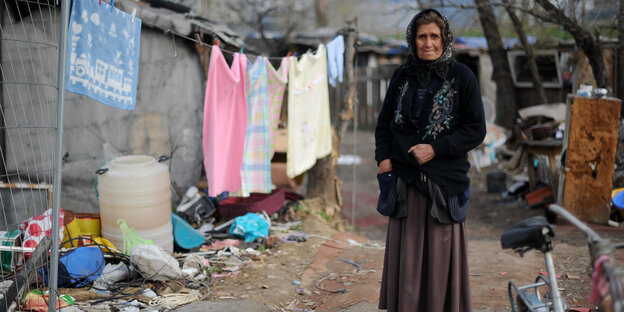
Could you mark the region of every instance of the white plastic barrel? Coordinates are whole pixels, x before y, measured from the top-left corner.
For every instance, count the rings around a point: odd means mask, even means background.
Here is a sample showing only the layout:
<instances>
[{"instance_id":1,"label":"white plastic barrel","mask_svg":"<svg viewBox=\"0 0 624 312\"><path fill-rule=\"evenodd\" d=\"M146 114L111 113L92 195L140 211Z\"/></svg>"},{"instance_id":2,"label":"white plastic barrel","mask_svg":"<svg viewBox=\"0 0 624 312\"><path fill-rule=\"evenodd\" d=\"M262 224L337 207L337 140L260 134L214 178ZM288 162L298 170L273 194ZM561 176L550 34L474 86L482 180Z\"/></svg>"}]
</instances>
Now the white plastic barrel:
<instances>
[{"instance_id":1,"label":"white plastic barrel","mask_svg":"<svg viewBox=\"0 0 624 312\"><path fill-rule=\"evenodd\" d=\"M139 236L145 239L151 239L155 245L161 246L166 251L173 252L173 237L172 230L170 180L168 167L164 164L157 162L155 158L145 155L131 155L114 158L106 164L108 171L98 176L97 187L99 198L102 236L112 242L120 251L123 247L123 235L118 224L118 219L124 219L130 228L134 228Z\"/></svg>"}]
</instances>

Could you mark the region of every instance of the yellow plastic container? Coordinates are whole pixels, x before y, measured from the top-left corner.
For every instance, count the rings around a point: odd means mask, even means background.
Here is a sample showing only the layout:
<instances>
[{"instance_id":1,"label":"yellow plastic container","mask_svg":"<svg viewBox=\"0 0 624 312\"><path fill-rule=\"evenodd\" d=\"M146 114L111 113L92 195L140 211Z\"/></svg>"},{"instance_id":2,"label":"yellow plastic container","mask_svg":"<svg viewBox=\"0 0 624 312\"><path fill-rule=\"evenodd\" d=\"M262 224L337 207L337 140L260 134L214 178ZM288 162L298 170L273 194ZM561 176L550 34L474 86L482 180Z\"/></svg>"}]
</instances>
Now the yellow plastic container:
<instances>
[{"instance_id":1,"label":"yellow plastic container","mask_svg":"<svg viewBox=\"0 0 624 312\"><path fill-rule=\"evenodd\" d=\"M170 179L168 166L158 162L153 157L144 155L133 155L114 158L105 165L108 171L98 176L97 187L101 221L101 234L115 246L123 246L123 235L116 220L125 219L129 227L134 228L139 236L145 239L151 239L154 243L169 252L173 252L173 237L172 232L171 209Z\"/></svg>"},{"instance_id":2,"label":"yellow plastic container","mask_svg":"<svg viewBox=\"0 0 624 312\"><path fill-rule=\"evenodd\" d=\"M80 228L81 235L89 235L92 237L101 237L101 220L100 215L96 214L82 213L73 214Z\"/></svg>"},{"instance_id":3,"label":"yellow plastic container","mask_svg":"<svg viewBox=\"0 0 624 312\"><path fill-rule=\"evenodd\" d=\"M64 210L64 217L63 224L64 222L63 237L63 241L66 242L60 246L63 248L79 247L79 240L72 240L72 238L78 238L81 234L80 226L76 220L75 215L72 211Z\"/></svg>"}]
</instances>

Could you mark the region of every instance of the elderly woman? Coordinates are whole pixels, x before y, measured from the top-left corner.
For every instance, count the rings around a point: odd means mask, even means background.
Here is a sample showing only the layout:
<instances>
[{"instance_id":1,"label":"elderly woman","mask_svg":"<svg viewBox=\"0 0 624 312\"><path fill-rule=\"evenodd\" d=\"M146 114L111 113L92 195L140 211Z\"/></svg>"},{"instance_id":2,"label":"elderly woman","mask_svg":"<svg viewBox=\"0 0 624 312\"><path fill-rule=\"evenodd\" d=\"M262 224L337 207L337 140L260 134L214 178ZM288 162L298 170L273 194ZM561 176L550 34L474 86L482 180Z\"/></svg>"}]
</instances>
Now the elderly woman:
<instances>
[{"instance_id":1,"label":"elderly woman","mask_svg":"<svg viewBox=\"0 0 624 312\"><path fill-rule=\"evenodd\" d=\"M375 156L379 166L378 174L393 172L398 178L397 186L399 202L395 211L389 218L379 308L391 311L471 311L471 299L469 278L467 237L465 223L469 193L469 165L467 153L481 143L486 133L484 113L480 92L476 78L469 68L451 60L453 39L447 19L436 10L428 9L417 14L407 27L407 42L410 54L406 62L394 72L378 120L375 132L376 145Z\"/></svg>"}]
</instances>

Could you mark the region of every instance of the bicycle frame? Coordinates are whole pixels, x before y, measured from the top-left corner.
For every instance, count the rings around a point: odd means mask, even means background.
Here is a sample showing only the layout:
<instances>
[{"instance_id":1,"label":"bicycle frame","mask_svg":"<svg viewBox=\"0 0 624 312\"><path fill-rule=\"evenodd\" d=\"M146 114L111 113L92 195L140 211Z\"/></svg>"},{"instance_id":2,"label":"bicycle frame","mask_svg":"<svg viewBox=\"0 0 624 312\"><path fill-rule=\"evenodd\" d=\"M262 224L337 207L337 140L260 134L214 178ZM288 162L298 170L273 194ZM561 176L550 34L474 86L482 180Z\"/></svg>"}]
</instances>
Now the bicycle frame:
<instances>
[{"instance_id":1,"label":"bicycle frame","mask_svg":"<svg viewBox=\"0 0 624 312\"><path fill-rule=\"evenodd\" d=\"M505 231L501 238L502 247L505 249L511 248L522 255L526 252L532 249L536 249L542 252L544 256L548 277L538 276L533 284L518 286L511 280L508 285L508 290L512 311L517 312L518 310L515 301L522 305L522 311L541 312L564 312L566 305L560 294L557 282L552 255L553 245L551 238L554 234L554 227L547 222L545 218L541 217L533 217L525 220L515 225L511 228ZM542 298L538 289L543 286L548 287L547 298ZM516 294L514 302L514 290ZM534 290L534 293L529 290Z\"/></svg>"},{"instance_id":2,"label":"bicycle frame","mask_svg":"<svg viewBox=\"0 0 624 312\"><path fill-rule=\"evenodd\" d=\"M584 232L587 237L592 267L593 270L595 262L600 256L606 255L614 259L616 248L614 244L608 239L603 238L585 224L559 205L551 204L548 209L565 219L577 228ZM609 287L610 302L607 302L608 306L603 306L604 302L601 302L601 311L623 312L624 304L624 289L621 281L624 276L624 268L613 261L614 262L605 262L602 271L597 274L602 274L607 280ZM601 300L606 299L603 297Z\"/></svg>"},{"instance_id":3,"label":"bicycle frame","mask_svg":"<svg viewBox=\"0 0 624 312\"><path fill-rule=\"evenodd\" d=\"M544 217L532 217L521 222L506 230L501 237L501 244L504 249L513 249L521 255L530 250L535 249L541 251L544 255L548 278L539 275L533 284L518 287L513 281L509 281L508 290L512 311L517 312L516 302L522 305L522 311L539 312L565 312L566 304L559 291L552 256L553 247L552 238L555 230L553 225L547 222ZM603 238L581 221L560 206L552 204L548 209L567 220L587 236L592 267L595 277L592 293L592 302L600 305L601 311L616 312L624 312L624 267L615 262L615 255L616 247L621 248L624 244L615 245L608 239ZM544 286L548 287L548 298L541 298L538 288ZM535 289L535 295L528 290ZM516 294L516 299L514 302L514 290Z\"/></svg>"}]
</instances>

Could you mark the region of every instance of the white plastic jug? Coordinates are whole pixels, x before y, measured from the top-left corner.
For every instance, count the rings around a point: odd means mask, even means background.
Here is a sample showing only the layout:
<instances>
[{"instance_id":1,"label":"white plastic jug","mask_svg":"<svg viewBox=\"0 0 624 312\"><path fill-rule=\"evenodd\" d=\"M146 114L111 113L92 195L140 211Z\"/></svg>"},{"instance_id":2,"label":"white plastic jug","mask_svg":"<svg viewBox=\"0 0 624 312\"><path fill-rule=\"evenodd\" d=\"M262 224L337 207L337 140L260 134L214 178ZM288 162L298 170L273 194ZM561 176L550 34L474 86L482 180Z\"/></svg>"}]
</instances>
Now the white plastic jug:
<instances>
[{"instance_id":1,"label":"white plastic jug","mask_svg":"<svg viewBox=\"0 0 624 312\"><path fill-rule=\"evenodd\" d=\"M111 160L105 166L107 170L98 170L100 174L97 183L98 198L100 206L101 226L102 236L112 242L120 251L123 247L123 236L117 221L119 219L124 219L129 227L134 228L139 236L145 239L151 239L155 245L162 247L166 251L173 252L173 242L171 212L171 204L170 181L168 166L160 163L153 157L145 155L131 155L118 157Z\"/></svg>"}]
</instances>

